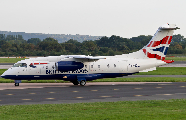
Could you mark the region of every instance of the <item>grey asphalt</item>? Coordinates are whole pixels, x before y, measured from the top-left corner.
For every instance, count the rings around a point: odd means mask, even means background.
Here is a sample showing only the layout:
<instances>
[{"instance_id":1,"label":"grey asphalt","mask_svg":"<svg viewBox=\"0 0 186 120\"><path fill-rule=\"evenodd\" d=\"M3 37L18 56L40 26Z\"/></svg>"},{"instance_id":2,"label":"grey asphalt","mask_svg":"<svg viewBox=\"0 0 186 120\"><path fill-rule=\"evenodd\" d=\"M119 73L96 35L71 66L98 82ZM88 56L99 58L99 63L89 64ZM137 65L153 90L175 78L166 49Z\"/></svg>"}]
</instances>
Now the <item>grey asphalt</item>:
<instances>
[{"instance_id":1,"label":"grey asphalt","mask_svg":"<svg viewBox=\"0 0 186 120\"><path fill-rule=\"evenodd\" d=\"M36 104L52 104L69 103L73 103L96 102L106 102L123 101L150 100L157 100L178 99L185 98L186 100L186 83L182 82L173 82L175 83L167 82L162 83L158 82L154 83L130 82L119 82L101 83L97 82L99 83L89 83L88 82L86 86L75 86L70 83L39 83L41 84L33 83L21 83L19 87L17 87L13 86L13 83L1 83L0 85L2 89L4 85L4 89L0 91L0 105L15 105Z\"/></svg>"}]
</instances>

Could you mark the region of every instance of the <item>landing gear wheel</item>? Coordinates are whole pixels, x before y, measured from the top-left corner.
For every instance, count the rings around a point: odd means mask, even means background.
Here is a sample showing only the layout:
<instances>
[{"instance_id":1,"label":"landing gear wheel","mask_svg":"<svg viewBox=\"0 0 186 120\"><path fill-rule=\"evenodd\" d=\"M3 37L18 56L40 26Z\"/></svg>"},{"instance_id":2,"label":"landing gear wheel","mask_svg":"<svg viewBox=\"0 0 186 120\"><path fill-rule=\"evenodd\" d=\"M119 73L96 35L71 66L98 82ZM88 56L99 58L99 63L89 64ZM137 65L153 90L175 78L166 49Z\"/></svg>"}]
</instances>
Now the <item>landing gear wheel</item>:
<instances>
[{"instance_id":1,"label":"landing gear wheel","mask_svg":"<svg viewBox=\"0 0 186 120\"><path fill-rule=\"evenodd\" d=\"M78 85L80 83L77 81L71 82L75 85Z\"/></svg>"},{"instance_id":2,"label":"landing gear wheel","mask_svg":"<svg viewBox=\"0 0 186 120\"><path fill-rule=\"evenodd\" d=\"M19 83L15 83L15 86L19 86Z\"/></svg>"},{"instance_id":3,"label":"landing gear wheel","mask_svg":"<svg viewBox=\"0 0 186 120\"><path fill-rule=\"evenodd\" d=\"M80 83L81 86L83 86L87 83L86 82L85 80L81 80Z\"/></svg>"}]
</instances>

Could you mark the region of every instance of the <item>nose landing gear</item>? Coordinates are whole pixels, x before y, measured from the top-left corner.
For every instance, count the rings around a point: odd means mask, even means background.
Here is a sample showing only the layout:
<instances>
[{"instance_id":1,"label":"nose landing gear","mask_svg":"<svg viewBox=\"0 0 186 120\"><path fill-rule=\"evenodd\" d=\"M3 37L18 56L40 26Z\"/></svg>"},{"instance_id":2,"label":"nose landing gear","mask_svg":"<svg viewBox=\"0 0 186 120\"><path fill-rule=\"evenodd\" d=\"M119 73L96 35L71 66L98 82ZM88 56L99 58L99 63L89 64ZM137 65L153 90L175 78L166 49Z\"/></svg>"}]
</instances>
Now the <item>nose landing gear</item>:
<instances>
[{"instance_id":1,"label":"nose landing gear","mask_svg":"<svg viewBox=\"0 0 186 120\"><path fill-rule=\"evenodd\" d=\"M13 85L18 86L19 86L19 83L21 83L21 80L14 80L15 84Z\"/></svg>"},{"instance_id":2,"label":"nose landing gear","mask_svg":"<svg viewBox=\"0 0 186 120\"><path fill-rule=\"evenodd\" d=\"M19 86L19 83L16 83L13 85L18 86Z\"/></svg>"}]
</instances>

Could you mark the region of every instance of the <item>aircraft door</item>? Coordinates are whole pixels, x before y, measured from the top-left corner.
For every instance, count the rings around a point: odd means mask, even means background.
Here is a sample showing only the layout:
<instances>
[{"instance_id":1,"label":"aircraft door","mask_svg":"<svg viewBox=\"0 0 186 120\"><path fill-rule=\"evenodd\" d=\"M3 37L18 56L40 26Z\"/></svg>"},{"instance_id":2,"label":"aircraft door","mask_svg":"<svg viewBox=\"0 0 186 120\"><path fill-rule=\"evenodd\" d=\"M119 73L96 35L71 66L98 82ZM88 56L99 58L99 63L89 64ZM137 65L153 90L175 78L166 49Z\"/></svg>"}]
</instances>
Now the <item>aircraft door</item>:
<instances>
[{"instance_id":1,"label":"aircraft door","mask_svg":"<svg viewBox=\"0 0 186 120\"><path fill-rule=\"evenodd\" d=\"M127 61L118 61L118 62L120 66L120 72L123 73L128 73L128 68Z\"/></svg>"}]
</instances>

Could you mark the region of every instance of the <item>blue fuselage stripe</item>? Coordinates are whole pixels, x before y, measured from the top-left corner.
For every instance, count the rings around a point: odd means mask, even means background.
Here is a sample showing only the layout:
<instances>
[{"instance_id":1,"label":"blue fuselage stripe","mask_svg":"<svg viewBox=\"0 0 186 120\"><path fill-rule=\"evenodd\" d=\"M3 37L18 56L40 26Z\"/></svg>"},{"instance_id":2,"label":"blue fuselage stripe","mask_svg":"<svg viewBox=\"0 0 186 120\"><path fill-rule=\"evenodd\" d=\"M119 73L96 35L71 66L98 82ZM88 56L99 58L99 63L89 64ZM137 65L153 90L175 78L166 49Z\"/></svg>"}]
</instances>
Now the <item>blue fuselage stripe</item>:
<instances>
[{"instance_id":1,"label":"blue fuselage stripe","mask_svg":"<svg viewBox=\"0 0 186 120\"><path fill-rule=\"evenodd\" d=\"M135 73L100 73L98 74L57 74L53 75L55 74L51 75L16 75L18 76L14 75L10 75L0 76L6 79L21 80L56 80L56 79L68 81L73 81L77 80L77 77L82 77L86 79L88 81L89 81L102 78L112 78L125 76L130 75Z\"/></svg>"}]
</instances>

